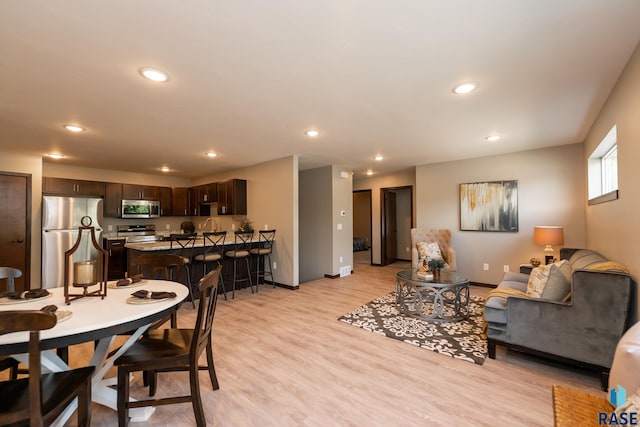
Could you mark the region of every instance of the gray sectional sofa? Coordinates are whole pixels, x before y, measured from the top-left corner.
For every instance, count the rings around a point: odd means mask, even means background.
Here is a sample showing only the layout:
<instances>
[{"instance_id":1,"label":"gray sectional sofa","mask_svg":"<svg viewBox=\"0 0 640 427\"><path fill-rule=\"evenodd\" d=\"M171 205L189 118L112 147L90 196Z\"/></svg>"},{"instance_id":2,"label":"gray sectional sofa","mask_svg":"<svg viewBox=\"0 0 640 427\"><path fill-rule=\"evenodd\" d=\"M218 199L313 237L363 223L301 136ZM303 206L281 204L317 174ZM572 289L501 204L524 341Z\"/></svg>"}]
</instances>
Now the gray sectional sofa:
<instances>
[{"instance_id":1,"label":"gray sectional sofa","mask_svg":"<svg viewBox=\"0 0 640 427\"><path fill-rule=\"evenodd\" d=\"M490 358L495 358L495 345L501 345L571 363L600 372L605 390L616 346L620 338L627 328L634 286L631 276L619 269L603 256L592 250L563 248L560 252L560 259L566 259L570 268L567 286L568 294L558 287L538 298L520 296L494 297L488 299L485 308L485 318L487 322L488 353ZM511 288L526 292L529 275L521 273L506 273L498 289Z\"/></svg>"}]
</instances>

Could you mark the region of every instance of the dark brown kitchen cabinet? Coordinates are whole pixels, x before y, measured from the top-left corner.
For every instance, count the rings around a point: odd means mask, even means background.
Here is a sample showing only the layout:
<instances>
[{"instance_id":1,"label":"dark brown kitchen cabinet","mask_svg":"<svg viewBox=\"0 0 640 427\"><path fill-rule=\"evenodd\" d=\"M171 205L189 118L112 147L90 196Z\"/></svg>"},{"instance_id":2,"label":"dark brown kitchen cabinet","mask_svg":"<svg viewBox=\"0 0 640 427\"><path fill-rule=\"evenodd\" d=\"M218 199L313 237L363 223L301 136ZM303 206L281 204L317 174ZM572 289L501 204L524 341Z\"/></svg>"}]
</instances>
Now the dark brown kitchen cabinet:
<instances>
[{"instance_id":1,"label":"dark brown kitchen cabinet","mask_svg":"<svg viewBox=\"0 0 640 427\"><path fill-rule=\"evenodd\" d=\"M106 217L112 217L117 218L121 217L122 199L122 184L116 183L105 183L104 215Z\"/></svg>"},{"instance_id":2,"label":"dark brown kitchen cabinet","mask_svg":"<svg viewBox=\"0 0 640 427\"><path fill-rule=\"evenodd\" d=\"M212 203L217 201L217 183L212 183L208 184L201 185L196 187L197 191L198 203Z\"/></svg>"},{"instance_id":3,"label":"dark brown kitchen cabinet","mask_svg":"<svg viewBox=\"0 0 640 427\"><path fill-rule=\"evenodd\" d=\"M218 196L217 207L218 205L218 215L247 215L247 184L246 180L238 179L231 179L217 184Z\"/></svg>"},{"instance_id":4,"label":"dark brown kitchen cabinet","mask_svg":"<svg viewBox=\"0 0 640 427\"><path fill-rule=\"evenodd\" d=\"M159 187L160 215L163 216L173 216L172 205L172 189L169 187Z\"/></svg>"},{"instance_id":5,"label":"dark brown kitchen cabinet","mask_svg":"<svg viewBox=\"0 0 640 427\"><path fill-rule=\"evenodd\" d=\"M108 280L117 280L125 277L127 266L127 260L125 244L125 239L103 239L103 247L108 251Z\"/></svg>"},{"instance_id":6,"label":"dark brown kitchen cabinet","mask_svg":"<svg viewBox=\"0 0 640 427\"><path fill-rule=\"evenodd\" d=\"M189 188L182 188L178 187L172 189L172 216L189 216Z\"/></svg>"},{"instance_id":7,"label":"dark brown kitchen cabinet","mask_svg":"<svg viewBox=\"0 0 640 427\"><path fill-rule=\"evenodd\" d=\"M104 197L105 193L105 183L101 182L81 180L59 178L43 177L43 193L46 194L65 195L74 196L85 196Z\"/></svg>"},{"instance_id":8,"label":"dark brown kitchen cabinet","mask_svg":"<svg viewBox=\"0 0 640 427\"><path fill-rule=\"evenodd\" d=\"M197 187L192 187L188 189L188 206L189 216L199 216L199 209L198 192Z\"/></svg>"},{"instance_id":9,"label":"dark brown kitchen cabinet","mask_svg":"<svg viewBox=\"0 0 640 427\"><path fill-rule=\"evenodd\" d=\"M154 186L147 186L131 184L122 184L122 199L129 200L148 200L159 201L159 188Z\"/></svg>"}]
</instances>

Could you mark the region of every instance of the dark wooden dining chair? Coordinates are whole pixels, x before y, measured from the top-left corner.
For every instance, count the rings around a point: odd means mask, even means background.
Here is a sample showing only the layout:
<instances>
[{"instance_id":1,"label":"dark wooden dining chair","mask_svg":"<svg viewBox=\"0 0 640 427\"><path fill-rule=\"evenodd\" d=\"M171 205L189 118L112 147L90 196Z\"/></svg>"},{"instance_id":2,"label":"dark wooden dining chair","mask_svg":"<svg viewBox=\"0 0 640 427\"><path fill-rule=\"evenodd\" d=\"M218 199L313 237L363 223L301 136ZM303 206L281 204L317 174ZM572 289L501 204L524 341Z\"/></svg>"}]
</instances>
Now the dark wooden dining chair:
<instances>
[{"instance_id":1,"label":"dark wooden dining chair","mask_svg":"<svg viewBox=\"0 0 640 427\"><path fill-rule=\"evenodd\" d=\"M214 390L220 389L214 367L211 337L213 321L216 307L219 277L222 267L218 266L199 281L200 300L194 329L158 329L149 331L113 363L117 368L117 386L118 426L123 427L128 425L130 408L164 405L191 402L194 412L197 426L207 426L200 394L199 369L207 369ZM147 371L150 375L150 396L155 394L157 372L189 371L190 395L133 401L129 401L130 388L129 373L138 371ZM199 357L206 351L207 367L199 367Z\"/></svg>"},{"instance_id":2,"label":"dark wooden dining chair","mask_svg":"<svg viewBox=\"0 0 640 427\"><path fill-rule=\"evenodd\" d=\"M136 272L133 274L140 274L147 279L156 279L180 282L183 269L185 265L184 258L180 256L171 254L143 254L133 260L132 264ZM172 312L170 319L172 327L177 327L177 310ZM149 328L154 329L158 327L168 319L164 319L155 323Z\"/></svg>"},{"instance_id":3,"label":"dark wooden dining chair","mask_svg":"<svg viewBox=\"0 0 640 427\"><path fill-rule=\"evenodd\" d=\"M0 335L16 332L29 331L29 377L15 380L0 382L0 425L26 425L37 426L50 425L77 396L78 408L77 413L79 426L89 426L91 418L91 380L94 370L92 366L60 372L41 374L40 331L52 328L57 324L56 314L35 310L0 311Z\"/></svg>"}]
</instances>

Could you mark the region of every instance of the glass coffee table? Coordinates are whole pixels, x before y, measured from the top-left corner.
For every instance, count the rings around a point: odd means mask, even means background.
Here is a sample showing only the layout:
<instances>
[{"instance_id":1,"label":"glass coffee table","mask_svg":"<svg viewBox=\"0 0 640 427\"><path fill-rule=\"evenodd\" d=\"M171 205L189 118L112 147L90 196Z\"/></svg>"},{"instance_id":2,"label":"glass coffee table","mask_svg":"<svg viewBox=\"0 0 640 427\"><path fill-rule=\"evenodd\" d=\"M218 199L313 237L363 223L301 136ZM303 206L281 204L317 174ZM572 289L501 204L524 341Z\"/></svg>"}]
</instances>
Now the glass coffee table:
<instances>
[{"instance_id":1,"label":"glass coffee table","mask_svg":"<svg viewBox=\"0 0 640 427\"><path fill-rule=\"evenodd\" d=\"M453 272L442 271L439 280L435 281L430 277L425 278L417 274L418 270L402 270L396 274L396 303L400 311L407 315L429 321L442 322L459 321L465 319L469 316L469 278Z\"/></svg>"}]
</instances>

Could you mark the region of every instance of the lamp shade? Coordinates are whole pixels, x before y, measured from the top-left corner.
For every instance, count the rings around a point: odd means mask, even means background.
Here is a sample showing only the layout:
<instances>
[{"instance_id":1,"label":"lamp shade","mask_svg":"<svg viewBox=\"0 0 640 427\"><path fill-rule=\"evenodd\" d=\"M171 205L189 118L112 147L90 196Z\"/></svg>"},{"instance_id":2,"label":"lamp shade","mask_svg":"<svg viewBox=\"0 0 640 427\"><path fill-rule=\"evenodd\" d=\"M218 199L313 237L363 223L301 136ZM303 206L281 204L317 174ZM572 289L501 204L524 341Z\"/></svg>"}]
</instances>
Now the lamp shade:
<instances>
[{"instance_id":1,"label":"lamp shade","mask_svg":"<svg viewBox=\"0 0 640 427\"><path fill-rule=\"evenodd\" d=\"M533 239L535 244L544 245L549 245L556 246L563 245L564 243L563 227L559 226L534 226L534 232Z\"/></svg>"}]
</instances>

